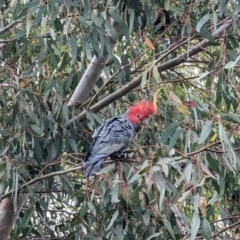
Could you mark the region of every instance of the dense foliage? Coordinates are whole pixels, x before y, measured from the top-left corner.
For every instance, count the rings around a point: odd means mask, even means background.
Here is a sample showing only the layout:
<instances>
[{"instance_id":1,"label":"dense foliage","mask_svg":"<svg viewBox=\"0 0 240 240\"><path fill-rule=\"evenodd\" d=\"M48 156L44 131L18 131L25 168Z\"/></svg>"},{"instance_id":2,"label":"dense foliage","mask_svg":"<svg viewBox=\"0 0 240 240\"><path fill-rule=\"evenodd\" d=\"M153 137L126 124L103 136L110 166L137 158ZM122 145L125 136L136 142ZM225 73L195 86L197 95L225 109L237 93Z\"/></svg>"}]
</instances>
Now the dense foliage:
<instances>
[{"instance_id":1,"label":"dense foliage","mask_svg":"<svg viewBox=\"0 0 240 240\"><path fill-rule=\"evenodd\" d=\"M29 198L22 210L11 233L11 239L193 239L239 239L240 160L239 155L240 146L239 83L239 34L238 25L240 4L236 1L186 1L126 0L42 1L14 0L0 3L1 12L0 49L0 103L0 144L0 196L12 198L16 207L18 191L29 192ZM143 127L129 151L129 159L125 161L107 160L101 173L87 181L77 166L82 163L90 142L92 133L104 119L123 113L131 105L140 100L151 99L157 92L158 115L152 118L148 127ZM90 100L79 106L68 106L68 102L94 55L100 57L108 53L109 59L97 84L93 86ZM90 108L130 83L142 79L136 87L95 114ZM228 23L232 26L222 31L220 36L214 36L214 32ZM112 22L117 24L122 33L119 39ZM72 119L87 110L80 121ZM207 41L206 48L200 47L201 41ZM114 49L111 40L118 40ZM191 51L198 46L198 51Z\"/></svg>"}]
</instances>

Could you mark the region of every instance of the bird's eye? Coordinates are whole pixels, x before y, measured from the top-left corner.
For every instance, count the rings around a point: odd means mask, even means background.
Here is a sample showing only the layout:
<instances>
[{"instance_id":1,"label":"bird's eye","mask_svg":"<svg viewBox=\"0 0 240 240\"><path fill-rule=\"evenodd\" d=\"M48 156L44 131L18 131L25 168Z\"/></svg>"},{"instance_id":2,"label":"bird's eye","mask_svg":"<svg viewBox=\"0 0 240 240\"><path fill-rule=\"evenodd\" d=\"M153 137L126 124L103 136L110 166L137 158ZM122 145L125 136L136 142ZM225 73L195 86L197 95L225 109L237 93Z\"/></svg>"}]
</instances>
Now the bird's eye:
<instances>
[{"instance_id":1,"label":"bird's eye","mask_svg":"<svg viewBox=\"0 0 240 240\"><path fill-rule=\"evenodd\" d=\"M137 114L137 118L140 118L139 114L138 116Z\"/></svg>"}]
</instances>

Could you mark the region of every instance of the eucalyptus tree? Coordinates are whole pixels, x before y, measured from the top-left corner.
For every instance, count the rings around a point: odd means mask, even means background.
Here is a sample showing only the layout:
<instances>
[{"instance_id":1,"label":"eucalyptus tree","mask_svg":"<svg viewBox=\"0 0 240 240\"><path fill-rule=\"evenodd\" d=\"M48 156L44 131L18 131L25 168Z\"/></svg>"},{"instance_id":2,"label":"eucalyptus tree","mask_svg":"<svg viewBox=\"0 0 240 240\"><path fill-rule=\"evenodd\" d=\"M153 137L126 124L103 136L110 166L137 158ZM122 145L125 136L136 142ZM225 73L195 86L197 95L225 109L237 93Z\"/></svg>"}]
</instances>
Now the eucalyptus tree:
<instances>
[{"instance_id":1,"label":"eucalyptus tree","mask_svg":"<svg viewBox=\"0 0 240 240\"><path fill-rule=\"evenodd\" d=\"M14 0L1 2L0 57L1 66L0 87L0 137L1 143L0 154L0 195L2 200L0 204L0 239L129 239L238 239L239 211L237 203L239 199L239 129L240 117L238 113L239 91L239 4L235 1L138 1L116 0L102 1L95 0L73 1ZM145 99L157 101L159 114L151 120L148 128L142 129L132 147L128 149L128 158L117 161L109 159L96 177L84 180L81 165L89 145L92 132L107 118L120 114L137 101Z\"/></svg>"}]
</instances>

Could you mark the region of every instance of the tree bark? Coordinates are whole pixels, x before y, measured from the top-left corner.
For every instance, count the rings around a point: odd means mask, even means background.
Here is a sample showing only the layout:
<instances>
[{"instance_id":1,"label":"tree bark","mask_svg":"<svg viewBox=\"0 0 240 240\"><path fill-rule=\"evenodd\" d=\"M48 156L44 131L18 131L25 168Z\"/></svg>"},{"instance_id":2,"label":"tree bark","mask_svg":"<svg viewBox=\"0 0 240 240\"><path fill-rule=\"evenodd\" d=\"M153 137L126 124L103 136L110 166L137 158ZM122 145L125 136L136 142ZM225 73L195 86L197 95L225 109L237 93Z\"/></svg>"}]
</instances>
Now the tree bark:
<instances>
[{"instance_id":1,"label":"tree bark","mask_svg":"<svg viewBox=\"0 0 240 240\"><path fill-rule=\"evenodd\" d=\"M20 194L22 193L20 193L17 199L17 207L16 212L14 212L14 208L13 199L9 198L7 198L3 199L0 205L0 239L3 240L7 240L14 224L19 214L19 213L27 199L29 194L27 193Z\"/></svg>"},{"instance_id":2,"label":"tree bark","mask_svg":"<svg viewBox=\"0 0 240 240\"><path fill-rule=\"evenodd\" d=\"M98 57L94 56L92 60L81 79L71 98L68 103L68 106L72 106L81 107L82 104L89 99L92 90L99 78L101 74L104 67L108 60L108 56L107 51L105 49L103 57ZM112 25L114 28L116 32L116 38L114 38L110 36L108 36L112 49L113 49L122 33L120 29L119 25L116 21L112 21Z\"/></svg>"}]
</instances>

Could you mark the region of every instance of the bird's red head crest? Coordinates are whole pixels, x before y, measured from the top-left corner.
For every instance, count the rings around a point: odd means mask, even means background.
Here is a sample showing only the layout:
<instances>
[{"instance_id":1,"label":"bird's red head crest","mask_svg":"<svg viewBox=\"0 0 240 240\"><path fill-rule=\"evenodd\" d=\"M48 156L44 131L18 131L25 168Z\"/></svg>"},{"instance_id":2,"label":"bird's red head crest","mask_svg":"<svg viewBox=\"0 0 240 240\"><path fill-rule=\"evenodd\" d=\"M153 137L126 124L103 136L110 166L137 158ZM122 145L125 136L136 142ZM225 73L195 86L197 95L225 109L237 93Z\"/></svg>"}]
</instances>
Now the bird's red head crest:
<instances>
[{"instance_id":1,"label":"bird's red head crest","mask_svg":"<svg viewBox=\"0 0 240 240\"><path fill-rule=\"evenodd\" d=\"M131 106L129 109L128 114L128 119L132 122L136 124L137 124L141 125L145 119L146 120L150 115L156 115L157 113L157 107L152 103L148 101L144 102L138 102L135 106Z\"/></svg>"}]
</instances>

